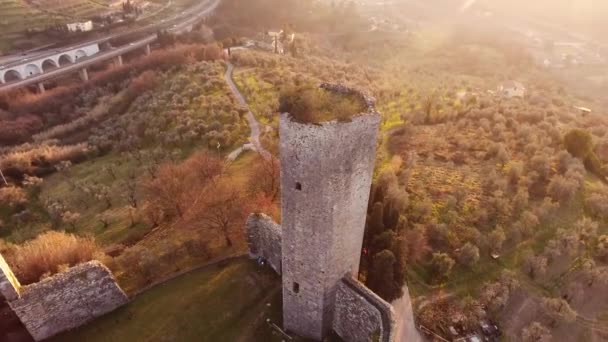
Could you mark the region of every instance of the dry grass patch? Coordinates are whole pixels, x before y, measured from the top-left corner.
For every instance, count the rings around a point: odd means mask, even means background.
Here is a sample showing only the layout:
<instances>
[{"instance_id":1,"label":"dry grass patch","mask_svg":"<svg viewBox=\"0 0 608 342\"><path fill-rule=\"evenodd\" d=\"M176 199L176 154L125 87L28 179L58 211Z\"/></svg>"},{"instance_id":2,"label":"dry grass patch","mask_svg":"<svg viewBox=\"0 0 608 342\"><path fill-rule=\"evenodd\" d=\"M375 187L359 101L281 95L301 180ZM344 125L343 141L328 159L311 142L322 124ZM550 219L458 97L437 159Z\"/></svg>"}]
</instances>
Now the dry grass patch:
<instances>
[{"instance_id":1,"label":"dry grass patch","mask_svg":"<svg viewBox=\"0 0 608 342\"><path fill-rule=\"evenodd\" d=\"M293 119L298 122L305 123L320 123L334 120L343 121L349 121L354 117L366 111L366 107L364 101L359 97L355 95L344 94L313 87L306 88L298 87L294 87L286 90L282 93L279 100L280 104L279 112L286 113L290 113Z\"/></svg>"},{"instance_id":2,"label":"dry grass patch","mask_svg":"<svg viewBox=\"0 0 608 342\"><path fill-rule=\"evenodd\" d=\"M24 285L35 283L44 277L53 275L62 271L69 267L92 260L96 256L101 254L101 250L92 238L85 238L61 232L49 231L19 246L15 246L8 251L7 256L8 261L20 282Z\"/></svg>"}]
</instances>

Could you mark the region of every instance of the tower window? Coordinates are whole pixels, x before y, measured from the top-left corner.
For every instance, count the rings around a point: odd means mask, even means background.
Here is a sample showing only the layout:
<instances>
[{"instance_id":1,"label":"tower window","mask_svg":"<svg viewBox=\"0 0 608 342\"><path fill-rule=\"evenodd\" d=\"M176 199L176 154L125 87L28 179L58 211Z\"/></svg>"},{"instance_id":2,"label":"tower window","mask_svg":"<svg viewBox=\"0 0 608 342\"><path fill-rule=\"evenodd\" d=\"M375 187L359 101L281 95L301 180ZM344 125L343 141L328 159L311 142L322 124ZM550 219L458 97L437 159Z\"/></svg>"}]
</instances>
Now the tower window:
<instances>
[{"instance_id":1,"label":"tower window","mask_svg":"<svg viewBox=\"0 0 608 342\"><path fill-rule=\"evenodd\" d=\"M298 293L299 293L299 284L296 282L294 282L293 285L293 292Z\"/></svg>"},{"instance_id":2,"label":"tower window","mask_svg":"<svg viewBox=\"0 0 608 342\"><path fill-rule=\"evenodd\" d=\"M302 190L302 186L301 183L297 182L296 182L296 187L295 185L296 190L300 190L298 191Z\"/></svg>"}]
</instances>

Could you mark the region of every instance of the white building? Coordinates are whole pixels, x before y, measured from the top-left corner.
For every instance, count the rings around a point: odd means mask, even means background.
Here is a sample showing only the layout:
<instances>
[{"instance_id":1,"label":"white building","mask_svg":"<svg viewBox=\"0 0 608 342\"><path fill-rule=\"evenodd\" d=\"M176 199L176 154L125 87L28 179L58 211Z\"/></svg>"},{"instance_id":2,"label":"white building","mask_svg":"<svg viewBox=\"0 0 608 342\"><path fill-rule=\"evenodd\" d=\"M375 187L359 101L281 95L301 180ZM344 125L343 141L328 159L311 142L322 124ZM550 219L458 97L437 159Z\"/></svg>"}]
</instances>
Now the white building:
<instances>
[{"instance_id":1,"label":"white building","mask_svg":"<svg viewBox=\"0 0 608 342\"><path fill-rule=\"evenodd\" d=\"M79 22L67 24L68 30L68 31L73 32L82 32L91 31L93 28L93 24L91 20L84 22Z\"/></svg>"},{"instance_id":2,"label":"white building","mask_svg":"<svg viewBox=\"0 0 608 342\"><path fill-rule=\"evenodd\" d=\"M515 81L508 81L498 86L498 93L503 96L508 98L519 97L523 98L525 94L526 90L522 83Z\"/></svg>"}]
</instances>

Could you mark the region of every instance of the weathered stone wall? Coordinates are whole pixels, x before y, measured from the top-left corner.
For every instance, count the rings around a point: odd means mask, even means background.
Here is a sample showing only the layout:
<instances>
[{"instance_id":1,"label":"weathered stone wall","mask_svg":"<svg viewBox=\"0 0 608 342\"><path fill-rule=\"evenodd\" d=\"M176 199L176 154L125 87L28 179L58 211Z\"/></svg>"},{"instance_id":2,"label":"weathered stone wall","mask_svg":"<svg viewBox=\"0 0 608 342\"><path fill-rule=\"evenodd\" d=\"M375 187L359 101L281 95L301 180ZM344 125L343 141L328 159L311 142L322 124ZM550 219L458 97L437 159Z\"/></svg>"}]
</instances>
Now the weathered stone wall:
<instances>
[{"instance_id":1,"label":"weathered stone wall","mask_svg":"<svg viewBox=\"0 0 608 342\"><path fill-rule=\"evenodd\" d=\"M2 255L0 255L0 302L3 298L7 301L11 301L17 299L19 296L20 286L19 282L15 276L6 262Z\"/></svg>"},{"instance_id":2,"label":"weathered stone wall","mask_svg":"<svg viewBox=\"0 0 608 342\"><path fill-rule=\"evenodd\" d=\"M337 286L333 322L333 329L344 341L353 342L368 342L372 341L385 342L390 342L395 341L395 315L392 306L383 300L362 284L346 275Z\"/></svg>"},{"instance_id":3,"label":"weathered stone wall","mask_svg":"<svg viewBox=\"0 0 608 342\"><path fill-rule=\"evenodd\" d=\"M20 298L8 303L15 312L35 340L42 340L63 331L75 328L109 312L127 303L128 298L116 282L110 270L96 260L73 267L65 272L21 288Z\"/></svg>"},{"instance_id":4,"label":"weathered stone wall","mask_svg":"<svg viewBox=\"0 0 608 342\"><path fill-rule=\"evenodd\" d=\"M271 218L264 214L251 214L248 219L246 225L246 230L250 254L253 258L262 257L267 260L271 267L280 275L282 271L281 267L282 257L282 235L281 226L275 223Z\"/></svg>"},{"instance_id":5,"label":"weathered stone wall","mask_svg":"<svg viewBox=\"0 0 608 342\"><path fill-rule=\"evenodd\" d=\"M367 98L370 113L353 118L350 122L330 122L318 124L304 124L293 121L287 112L280 115L280 151L281 169L283 246L282 251L283 291L283 316L285 328L303 337L320 340L331 330L335 293L340 279L346 274L358 274L366 213L375 159L376 142L380 118L373 108L373 101ZM321 85L326 89L342 92L349 92L348 87Z\"/></svg>"}]
</instances>

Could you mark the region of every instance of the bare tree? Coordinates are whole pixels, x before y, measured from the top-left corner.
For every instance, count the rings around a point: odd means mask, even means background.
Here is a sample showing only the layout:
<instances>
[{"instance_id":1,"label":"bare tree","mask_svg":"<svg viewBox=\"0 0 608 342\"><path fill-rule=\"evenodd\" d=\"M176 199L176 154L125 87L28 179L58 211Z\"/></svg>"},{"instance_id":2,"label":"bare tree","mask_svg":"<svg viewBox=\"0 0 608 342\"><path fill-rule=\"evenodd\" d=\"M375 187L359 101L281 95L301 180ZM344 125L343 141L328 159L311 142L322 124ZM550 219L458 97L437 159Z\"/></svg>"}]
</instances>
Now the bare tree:
<instances>
[{"instance_id":1,"label":"bare tree","mask_svg":"<svg viewBox=\"0 0 608 342\"><path fill-rule=\"evenodd\" d=\"M138 208L137 193L138 188L136 176L132 172L124 182L125 193L124 195L128 202L130 206L134 208Z\"/></svg>"},{"instance_id":2,"label":"bare tree","mask_svg":"<svg viewBox=\"0 0 608 342\"><path fill-rule=\"evenodd\" d=\"M252 169L249 185L249 192L254 193L263 192L267 198L274 202L278 200L280 192L280 165L278 159L273 156L266 158L260 156L257 159Z\"/></svg>"},{"instance_id":3,"label":"bare tree","mask_svg":"<svg viewBox=\"0 0 608 342\"><path fill-rule=\"evenodd\" d=\"M237 188L225 182L217 184L209 189L209 195L200 204L200 210L197 210L195 217L199 219L203 226L222 233L227 247L231 247L234 243L230 237L232 230L244 224L247 214L247 209L244 202L244 196Z\"/></svg>"},{"instance_id":4,"label":"bare tree","mask_svg":"<svg viewBox=\"0 0 608 342\"><path fill-rule=\"evenodd\" d=\"M604 267L600 267L596 265L595 261L592 259L584 259L582 262L581 267L583 274L585 280L588 287L592 287L595 283L599 283L608 284L608 268Z\"/></svg>"},{"instance_id":5,"label":"bare tree","mask_svg":"<svg viewBox=\"0 0 608 342\"><path fill-rule=\"evenodd\" d=\"M552 326L554 327L560 322L568 323L573 322L576 318L577 314L569 305L564 299L558 298L554 298L544 297L542 304L543 308L545 309L547 313L552 319Z\"/></svg>"},{"instance_id":6,"label":"bare tree","mask_svg":"<svg viewBox=\"0 0 608 342\"><path fill-rule=\"evenodd\" d=\"M522 342L548 342L552 340L552 336L548 328L545 327L541 324L537 322L533 322L525 328L522 332Z\"/></svg>"}]
</instances>

